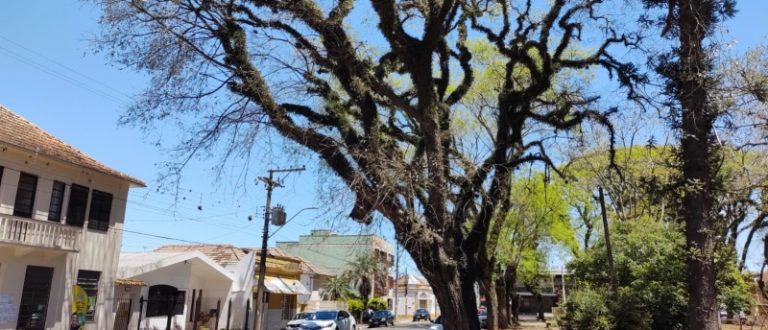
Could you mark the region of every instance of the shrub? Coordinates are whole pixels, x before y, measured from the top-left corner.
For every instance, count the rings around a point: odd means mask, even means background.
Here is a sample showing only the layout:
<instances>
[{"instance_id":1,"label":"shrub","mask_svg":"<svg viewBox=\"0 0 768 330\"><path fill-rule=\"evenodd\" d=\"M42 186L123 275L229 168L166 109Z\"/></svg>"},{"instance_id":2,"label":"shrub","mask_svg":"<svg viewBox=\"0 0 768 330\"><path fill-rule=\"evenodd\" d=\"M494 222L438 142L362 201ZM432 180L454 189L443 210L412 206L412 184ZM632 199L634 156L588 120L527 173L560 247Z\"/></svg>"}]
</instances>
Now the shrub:
<instances>
[{"instance_id":1,"label":"shrub","mask_svg":"<svg viewBox=\"0 0 768 330\"><path fill-rule=\"evenodd\" d=\"M359 316L360 314L364 309L364 304L362 300L358 299L349 299L347 302L347 306L350 313L354 315Z\"/></svg>"},{"instance_id":2,"label":"shrub","mask_svg":"<svg viewBox=\"0 0 768 330\"><path fill-rule=\"evenodd\" d=\"M614 328L614 321L610 311L606 303L605 297L599 292L588 287L569 293L566 305L565 303L566 314L562 322L562 327L567 330L609 330Z\"/></svg>"},{"instance_id":3,"label":"shrub","mask_svg":"<svg viewBox=\"0 0 768 330\"><path fill-rule=\"evenodd\" d=\"M385 310L387 309L387 302L382 298L374 298L368 301L368 308L370 308L374 310L374 311Z\"/></svg>"}]
</instances>

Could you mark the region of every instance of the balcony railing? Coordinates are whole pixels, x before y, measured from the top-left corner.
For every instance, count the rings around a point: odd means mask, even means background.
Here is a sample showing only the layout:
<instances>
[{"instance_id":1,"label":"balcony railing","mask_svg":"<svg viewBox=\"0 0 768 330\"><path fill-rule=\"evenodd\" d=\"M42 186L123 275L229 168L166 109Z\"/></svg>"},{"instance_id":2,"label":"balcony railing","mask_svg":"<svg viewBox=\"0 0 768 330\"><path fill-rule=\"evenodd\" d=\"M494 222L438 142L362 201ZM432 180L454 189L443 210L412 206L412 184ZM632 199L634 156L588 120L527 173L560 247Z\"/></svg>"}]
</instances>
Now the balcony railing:
<instances>
[{"instance_id":1,"label":"balcony railing","mask_svg":"<svg viewBox=\"0 0 768 330\"><path fill-rule=\"evenodd\" d=\"M79 251L79 236L82 229L65 225L58 223L39 220L26 219L7 215L0 215L0 242L8 243L32 247L47 248L75 252Z\"/></svg>"}]
</instances>

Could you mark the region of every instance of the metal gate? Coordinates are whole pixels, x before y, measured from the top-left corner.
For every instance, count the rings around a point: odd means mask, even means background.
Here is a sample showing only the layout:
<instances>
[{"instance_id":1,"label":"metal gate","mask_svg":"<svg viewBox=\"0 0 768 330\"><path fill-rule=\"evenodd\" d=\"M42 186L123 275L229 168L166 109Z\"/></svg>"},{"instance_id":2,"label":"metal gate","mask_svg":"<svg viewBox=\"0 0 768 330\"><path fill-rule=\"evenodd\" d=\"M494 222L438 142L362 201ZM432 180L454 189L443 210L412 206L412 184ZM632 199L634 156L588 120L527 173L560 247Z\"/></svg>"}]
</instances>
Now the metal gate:
<instances>
[{"instance_id":1,"label":"metal gate","mask_svg":"<svg viewBox=\"0 0 768 330\"><path fill-rule=\"evenodd\" d=\"M121 297L116 299L117 309L113 329L116 330L128 330L131 317L131 312L133 301L128 297Z\"/></svg>"}]
</instances>

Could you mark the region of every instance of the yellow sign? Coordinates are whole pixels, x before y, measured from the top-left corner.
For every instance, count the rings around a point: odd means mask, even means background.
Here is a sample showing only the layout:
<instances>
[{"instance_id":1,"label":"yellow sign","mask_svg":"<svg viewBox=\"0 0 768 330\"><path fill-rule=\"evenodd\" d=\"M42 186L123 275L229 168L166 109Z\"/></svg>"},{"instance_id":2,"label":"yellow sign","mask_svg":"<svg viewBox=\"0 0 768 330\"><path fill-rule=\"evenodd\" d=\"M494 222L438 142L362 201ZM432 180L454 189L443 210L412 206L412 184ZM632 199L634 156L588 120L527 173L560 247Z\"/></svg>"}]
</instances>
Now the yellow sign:
<instances>
[{"instance_id":1,"label":"yellow sign","mask_svg":"<svg viewBox=\"0 0 768 330\"><path fill-rule=\"evenodd\" d=\"M88 296L85 290L81 287L75 284L73 287L72 312L73 314L77 314L82 315L86 313L88 309L88 300L89 302Z\"/></svg>"}]
</instances>

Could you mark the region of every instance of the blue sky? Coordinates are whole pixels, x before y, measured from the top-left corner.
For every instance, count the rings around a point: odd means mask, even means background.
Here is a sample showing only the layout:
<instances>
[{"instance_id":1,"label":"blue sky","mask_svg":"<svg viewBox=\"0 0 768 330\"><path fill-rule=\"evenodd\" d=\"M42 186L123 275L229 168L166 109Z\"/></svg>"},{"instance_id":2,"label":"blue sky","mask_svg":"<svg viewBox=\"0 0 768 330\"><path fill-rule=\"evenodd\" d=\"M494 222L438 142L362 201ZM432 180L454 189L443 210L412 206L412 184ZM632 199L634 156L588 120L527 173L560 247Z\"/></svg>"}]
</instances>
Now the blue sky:
<instances>
[{"instance_id":1,"label":"blue sky","mask_svg":"<svg viewBox=\"0 0 768 330\"><path fill-rule=\"evenodd\" d=\"M4 1L0 10L0 103L6 106L55 135L110 166L145 180L150 187L131 191L126 217L126 229L194 242L217 243L230 243L242 246L260 246L261 220L265 198L263 186L247 181L245 191L234 189L228 182L214 179L208 169L215 164L204 162L194 162L185 177L182 192L176 201L168 194L159 194L156 190L157 164L167 159L167 154L145 141L143 132L135 128L116 125L118 117L130 101L131 97L145 87L146 77L110 64L101 54L95 53L91 39L100 32L97 22L99 12L90 2L69 0L54 1L26 0L22 1ZM739 1L740 14L728 23L728 35L736 39L740 48L767 41L768 27L764 16L768 11L768 2L761 0ZM289 177L285 182L286 187L275 191L274 200L285 205L290 217L302 209L318 205L318 191L314 167L307 172ZM326 228L333 215L306 209L270 240L293 240L313 229ZM122 249L129 251L138 251L181 242L126 232ZM386 225L371 230L391 236ZM366 230L358 226L348 225L345 230L351 232ZM173 129L166 129L164 137L173 137ZM263 172L267 167L255 167L252 171ZM250 214L255 221L246 220Z\"/></svg>"},{"instance_id":2,"label":"blue sky","mask_svg":"<svg viewBox=\"0 0 768 330\"><path fill-rule=\"evenodd\" d=\"M149 143L159 133L152 133L148 140L138 128L117 125L118 117L130 102L130 98L145 86L146 80L144 76L111 64L100 54L95 53L91 39L100 31L97 23L99 11L86 2L66 1L22 1L4 2L0 14L0 103L109 166L143 179L149 188L131 190L126 217L126 229L195 242L235 244L241 246L260 246L261 228L265 195L263 185L258 185L252 180L246 183L246 190L239 189L214 178L210 170L214 162L194 162L187 172L178 198L157 192L157 164L167 159L165 153ZM285 204L289 217L296 216L288 225L278 231L271 240L296 240L300 234L308 234L311 229L327 227L330 215L309 209L297 214L302 209L317 206L315 175L316 168L310 166L306 173L290 175L285 181L285 187L275 191L272 202ZM159 245L179 242L126 232L122 249L130 251L151 249ZM352 233L363 230L360 226L351 225L341 229ZM164 137L173 136L173 127L164 129ZM253 170L257 173L267 170L264 166ZM285 162L273 164L281 166L293 165ZM247 221L249 214L255 221Z\"/></svg>"}]
</instances>

